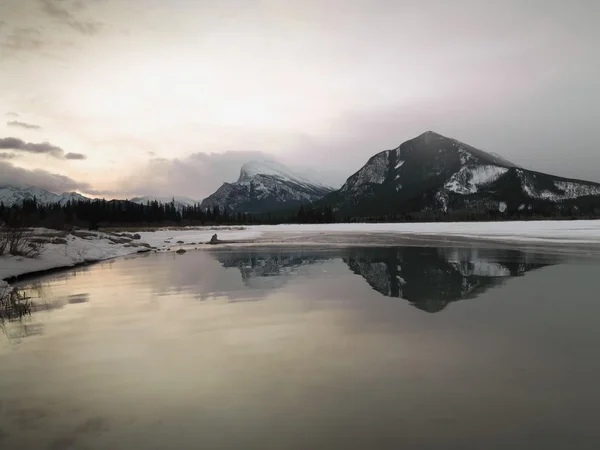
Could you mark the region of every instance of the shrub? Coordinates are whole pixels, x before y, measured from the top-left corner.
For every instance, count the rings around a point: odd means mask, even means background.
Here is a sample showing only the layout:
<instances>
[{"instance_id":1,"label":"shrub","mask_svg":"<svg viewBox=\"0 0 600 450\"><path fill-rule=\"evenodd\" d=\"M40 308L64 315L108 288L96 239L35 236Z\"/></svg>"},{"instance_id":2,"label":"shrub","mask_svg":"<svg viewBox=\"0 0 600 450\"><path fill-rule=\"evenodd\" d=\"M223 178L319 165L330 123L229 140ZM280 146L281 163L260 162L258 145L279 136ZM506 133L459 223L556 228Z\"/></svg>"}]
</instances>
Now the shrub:
<instances>
[{"instance_id":1,"label":"shrub","mask_svg":"<svg viewBox=\"0 0 600 450\"><path fill-rule=\"evenodd\" d=\"M0 225L0 256L8 254L8 255L28 257L32 258L40 255L45 246L46 242L34 236L33 230L23 227L11 227L4 225Z\"/></svg>"}]
</instances>

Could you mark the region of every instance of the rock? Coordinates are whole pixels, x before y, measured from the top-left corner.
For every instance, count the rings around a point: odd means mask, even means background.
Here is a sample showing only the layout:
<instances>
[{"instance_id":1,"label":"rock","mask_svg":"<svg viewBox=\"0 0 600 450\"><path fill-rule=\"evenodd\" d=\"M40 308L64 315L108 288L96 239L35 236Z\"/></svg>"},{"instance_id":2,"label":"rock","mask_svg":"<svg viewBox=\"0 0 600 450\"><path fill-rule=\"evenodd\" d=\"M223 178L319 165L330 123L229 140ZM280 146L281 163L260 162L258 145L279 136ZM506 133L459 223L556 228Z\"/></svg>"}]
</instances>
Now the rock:
<instances>
[{"instance_id":1,"label":"rock","mask_svg":"<svg viewBox=\"0 0 600 450\"><path fill-rule=\"evenodd\" d=\"M220 243L219 238L218 240L217 234L214 234L211 239L209 243L212 244L216 244Z\"/></svg>"},{"instance_id":2,"label":"rock","mask_svg":"<svg viewBox=\"0 0 600 450\"><path fill-rule=\"evenodd\" d=\"M184 244L184 241L178 240L180 241L175 242L178 244Z\"/></svg>"},{"instance_id":3,"label":"rock","mask_svg":"<svg viewBox=\"0 0 600 450\"><path fill-rule=\"evenodd\" d=\"M141 239L141 235L137 234L122 233L117 236L119 236L127 238L131 240L137 240Z\"/></svg>"},{"instance_id":4,"label":"rock","mask_svg":"<svg viewBox=\"0 0 600 450\"><path fill-rule=\"evenodd\" d=\"M182 254L186 253L186 250L182 249L180 249L175 252L178 254Z\"/></svg>"}]
</instances>

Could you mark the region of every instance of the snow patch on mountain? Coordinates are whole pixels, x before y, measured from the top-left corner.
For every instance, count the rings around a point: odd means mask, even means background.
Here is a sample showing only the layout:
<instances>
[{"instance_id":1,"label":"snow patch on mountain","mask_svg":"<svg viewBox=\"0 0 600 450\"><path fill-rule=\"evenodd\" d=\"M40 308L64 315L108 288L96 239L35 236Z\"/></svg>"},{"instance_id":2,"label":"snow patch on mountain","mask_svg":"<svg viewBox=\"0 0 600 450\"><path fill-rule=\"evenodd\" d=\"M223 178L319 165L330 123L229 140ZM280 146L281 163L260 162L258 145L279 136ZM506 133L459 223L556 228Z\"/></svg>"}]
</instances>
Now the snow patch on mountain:
<instances>
[{"instance_id":1,"label":"snow patch on mountain","mask_svg":"<svg viewBox=\"0 0 600 450\"><path fill-rule=\"evenodd\" d=\"M523 192L533 199L539 199L557 202L567 200L575 199L580 197L600 195L600 185L588 184L574 181L558 180L552 181L556 191L552 191L548 189L537 189L535 186L535 174L527 173L518 169L518 175L521 181L521 185Z\"/></svg>"},{"instance_id":2,"label":"snow patch on mountain","mask_svg":"<svg viewBox=\"0 0 600 450\"><path fill-rule=\"evenodd\" d=\"M466 165L470 163L477 163L478 160L470 153L464 148L461 146L459 146L458 152L460 160L462 166Z\"/></svg>"},{"instance_id":3,"label":"snow patch on mountain","mask_svg":"<svg viewBox=\"0 0 600 450\"><path fill-rule=\"evenodd\" d=\"M459 194L466 195L477 193L482 186L488 185L494 182L509 170L508 168L491 165L469 165L463 167L448 180L444 186L445 189Z\"/></svg>"},{"instance_id":4,"label":"snow patch on mountain","mask_svg":"<svg viewBox=\"0 0 600 450\"><path fill-rule=\"evenodd\" d=\"M387 175L389 162L388 159L388 151L379 153L371 158L366 165L351 177L347 181L342 187L341 190L343 192L362 186L368 183L381 184L385 181Z\"/></svg>"},{"instance_id":5,"label":"snow patch on mountain","mask_svg":"<svg viewBox=\"0 0 600 450\"><path fill-rule=\"evenodd\" d=\"M490 262L482 260L475 260L471 261L450 262L463 277L475 276L488 277L507 277L511 276L510 270L502 264L494 262Z\"/></svg>"}]
</instances>

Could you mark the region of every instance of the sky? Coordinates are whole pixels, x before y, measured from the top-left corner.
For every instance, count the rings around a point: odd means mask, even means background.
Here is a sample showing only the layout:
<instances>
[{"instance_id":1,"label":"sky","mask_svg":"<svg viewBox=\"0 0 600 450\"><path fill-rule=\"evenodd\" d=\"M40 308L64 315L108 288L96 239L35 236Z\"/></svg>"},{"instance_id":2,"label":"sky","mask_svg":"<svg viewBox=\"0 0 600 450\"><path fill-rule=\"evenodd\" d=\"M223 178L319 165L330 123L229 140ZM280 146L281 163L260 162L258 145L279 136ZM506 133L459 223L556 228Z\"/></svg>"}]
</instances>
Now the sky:
<instances>
[{"instance_id":1,"label":"sky","mask_svg":"<svg viewBox=\"0 0 600 450\"><path fill-rule=\"evenodd\" d=\"M600 3L596 0L328 0L206 0L1 0L0 11L0 184L35 185L57 192L75 190L95 197L120 198L141 195L207 197L225 181L236 181L242 163L255 159L273 159L338 186L377 152L390 149L428 129L500 155L526 168L600 182L600 150L596 136L600 115L600 60L598 56Z\"/></svg>"}]
</instances>

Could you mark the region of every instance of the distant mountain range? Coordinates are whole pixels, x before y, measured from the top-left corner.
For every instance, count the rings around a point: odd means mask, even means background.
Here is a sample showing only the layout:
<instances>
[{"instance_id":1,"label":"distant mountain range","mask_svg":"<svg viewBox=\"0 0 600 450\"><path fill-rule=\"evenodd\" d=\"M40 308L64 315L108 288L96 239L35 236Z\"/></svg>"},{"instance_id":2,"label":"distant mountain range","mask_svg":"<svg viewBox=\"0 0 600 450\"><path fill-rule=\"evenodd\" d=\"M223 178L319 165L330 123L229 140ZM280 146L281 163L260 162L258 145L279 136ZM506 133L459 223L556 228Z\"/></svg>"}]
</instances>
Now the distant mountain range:
<instances>
[{"instance_id":1,"label":"distant mountain range","mask_svg":"<svg viewBox=\"0 0 600 450\"><path fill-rule=\"evenodd\" d=\"M333 188L317 181L296 173L283 165L272 161L253 161L243 165L238 180L233 183L224 183L218 190L203 201L201 205L202 209L218 207L222 211L249 213L262 213L312 202L322 198L335 190Z\"/></svg>"},{"instance_id":2,"label":"distant mountain range","mask_svg":"<svg viewBox=\"0 0 600 450\"><path fill-rule=\"evenodd\" d=\"M35 198L38 203L44 205L59 204L64 205L69 201L91 201L92 199L75 192L68 192L61 194L55 194L44 189L32 186L23 188L8 186L0 186L0 202L6 206L10 206L14 204L21 204L25 201L31 201ZM171 203L174 199L176 207L181 208L199 203L192 199L184 197L158 197L147 196L143 197L135 197L128 200L134 203L145 204L148 202L157 201L161 203Z\"/></svg>"},{"instance_id":3,"label":"distant mountain range","mask_svg":"<svg viewBox=\"0 0 600 450\"><path fill-rule=\"evenodd\" d=\"M356 218L391 217L409 213L432 214L451 214L459 220L462 214L494 212L500 214L512 214L524 211L543 212L578 209L588 214L600 215L600 183L569 179L524 169L496 154L485 152L457 140L429 131L403 143L395 149L383 151L371 157L363 167L348 178L339 190L304 175L273 161L252 161L242 166L238 180L232 183L225 182L216 192L200 202L184 197L175 197L177 208L198 204L204 210L217 208L230 213L262 213L286 210L291 211L301 205L314 203L318 207L325 206L334 212L337 218L352 217ZM40 204L65 203L70 200L87 200L83 195L73 192L58 195L36 187L22 188L0 186L0 202L9 205L36 198ZM156 200L164 203L170 203L173 197L136 197L129 200L138 204Z\"/></svg>"},{"instance_id":4,"label":"distant mountain range","mask_svg":"<svg viewBox=\"0 0 600 450\"><path fill-rule=\"evenodd\" d=\"M32 187L22 188L10 186L0 186L0 203L2 203L6 206L10 206L14 204L21 204L25 201L30 201L35 198L38 203L46 205L53 204L59 204L63 205L70 201L87 200L89 199L75 192L66 192L62 194L55 194L41 188L30 186Z\"/></svg>"}]
</instances>

